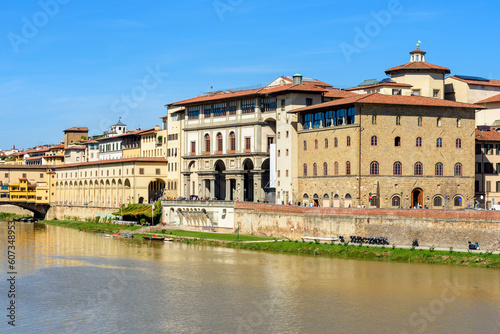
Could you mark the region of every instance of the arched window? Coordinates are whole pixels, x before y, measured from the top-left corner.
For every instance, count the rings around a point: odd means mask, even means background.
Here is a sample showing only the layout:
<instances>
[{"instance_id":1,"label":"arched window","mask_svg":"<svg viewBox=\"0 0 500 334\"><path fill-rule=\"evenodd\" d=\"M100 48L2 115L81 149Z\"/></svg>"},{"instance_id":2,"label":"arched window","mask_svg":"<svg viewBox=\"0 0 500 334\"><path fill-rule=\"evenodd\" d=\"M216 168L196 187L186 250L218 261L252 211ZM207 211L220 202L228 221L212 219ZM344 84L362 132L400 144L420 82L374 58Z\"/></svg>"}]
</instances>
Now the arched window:
<instances>
[{"instance_id":1,"label":"arched window","mask_svg":"<svg viewBox=\"0 0 500 334\"><path fill-rule=\"evenodd\" d=\"M394 196L392 199L392 206L395 207L399 207L400 205L400 197L398 196Z\"/></svg>"},{"instance_id":2,"label":"arched window","mask_svg":"<svg viewBox=\"0 0 500 334\"><path fill-rule=\"evenodd\" d=\"M303 167L303 176L306 177L307 177L307 164L304 164Z\"/></svg>"},{"instance_id":3,"label":"arched window","mask_svg":"<svg viewBox=\"0 0 500 334\"><path fill-rule=\"evenodd\" d=\"M436 142L436 147L438 148L442 148L442 138L438 138Z\"/></svg>"},{"instance_id":4,"label":"arched window","mask_svg":"<svg viewBox=\"0 0 500 334\"><path fill-rule=\"evenodd\" d=\"M217 136L217 146L218 154L222 154L223 146L223 138L221 133L218 133Z\"/></svg>"},{"instance_id":5,"label":"arched window","mask_svg":"<svg viewBox=\"0 0 500 334\"><path fill-rule=\"evenodd\" d=\"M422 147L422 139L421 137L417 137L416 140L416 147Z\"/></svg>"},{"instance_id":6,"label":"arched window","mask_svg":"<svg viewBox=\"0 0 500 334\"><path fill-rule=\"evenodd\" d=\"M439 162L437 164L436 162L435 169L435 176L442 176L443 174L443 164Z\"/></svg>"},{"instance_id":7,"label":"arched window","mask_svg":"<svg viewBox=\"0 0 500 334\"><path fill-rule=\"evenodd\" d=\"M454 206L459 207L463 206L462 205L462 198L459 196L458 196L454 198Z\"/></svg>"},{"instance_id":8,"label":"arched window","mask_svg":"<svg viewBox=\"0 0 500 334\"><path fill-rule=\"evenodd\" d=\"M336 176L339 175L339 166L338 162L335 162L334 165L334 173Z\"/></svg>"},{"instance_id":9,"label":"arched window","mask_svg":"<svg viewBox=\"0 0 500 334\"><path fill-rule=\"evenodd\" d=\"M206 134L204 138L205 138L205 153L208 154L210 153L210 135L208 134Z\"/></svg>"},{"instance_id":10,"label":"arched window","mask_svg":"<svg viewBox=\"0 0 500 334\"><path fill-rule=\"evenodd\" d=\"M396 125L400 125L400 118L401 120L400 116L396 116Z\"/></svg>"},{"instance_id":11,"label":"arched window","mask_svg":"<svg viewBox=\"0 0 500 334\"><path fill-rule=\"evenodd\" d=\"M435 207L442 207L442 197L438 196L437 195L434 199L433 203Z\"/></svg>"},{"instance_id":12,"label":"arched window","mask_svg":"<svg viewBox=\"0 0 500 334\"><path fill-rule=\"evenodd\" d=\"M346 175L350 175L351 173L351 165L349 161L347 161L346 164Z\"/></svg>"},{"instance_id":13,"label":"arched window","mask_svg":"<svg viewBox=\"0 0 500 334\"><path fill-rule=\"evenodd\" d=\"M460 138L459 138L457 139L456 140L456 148L461 148L461 143L462 145L461 140Z\"/></svg>"},{"instance_id":14,"label":"arched window","mask_svg":"<svg viewBox=\"0 0 500 334\"><path fill-rule=\"evenodd\" d=\"M328 148L328 140L326 137L324 143L325 148Z\"/></svg>"},{"instance_id":15,"label":"arched window","mask_svg":"<svg viewBox=\"0 0 500 334\"><path fill-rule=\"evenodd\" d=\"M395 136L395 146L397 147L401 146L401 139L398 135L396 138Z\"/></svg>"},{"instance_id":16,"label":"arched window","mask_svg":"<svg viewBox=\"0 0 500 334\"><path fill-rule=\"evenodd\" d=\"M460 163L456 163L454 167L454 176L462 176L462 164Z\"/></svg>"},{"instance_id":17,"label":"arched window","mask_svg":"<svg viewBox=\"0 0 500 334\"><path fill-rule=\"evenodd\" d=\"M441 118L439 118L441 117L437 118L437 127L441 127Z\"/></svg>"},{"instance_id":18,"label":"arched window","mask_svg":"<svg viewBox=\"0 0 500 334\"><path fill-rule=\"evenodd\" d=\"M418 126L422 126L422 117L418 117L418 121L417 122Z\"/></svg>"},{"instance_id":19,"label":"arched window","mask_svg":"<svg viewBox=\"0 0 500 334\"><path fill-rule=\"evenodd\" d=\"M346 139L347 145L347 146L351 146L351 137L349 136L347 136L347 141Z\"/></svg>"},{"instance_id":20,"label":"arched window","mask_svg":"<svg viewBox=\"0 0 500 334\"><path fill-rule=\"evenodd\" d=\"M315 149L318 149L318 141L316 138L315 143Z\"/></svg>"},{"instance_id":21,"label":"arched window","mask_svg":"<svg viewBox=\"0 0 500 334\"><path fill-rule=\"evenodd\" d=\"M377 146L377 136L372 136L371 139L371 145L373 146Z\"/></svg>"},{"instance_id":22,"label":"arched window","mask_svg":"<svg viewBox=\"0 0 500 334\"><path fill-rule=\"evenodd\" d=\"M417 162L416 164L415 162L414 169L414 175L419 176L423 175L423 164L421 162Z\"/></svg>"},{"instance_id":23,"label":"arched window","mask_svg":"<svg viewBox=\"0 0 500 334\"><path fill-rule=\"evenodd\" d=\"M233 132L231 132L229 136L230 140L230 151L231 153L235 153L235 146L236 148L235 139L235 133Z\"/></svg>"},{"instance_id":24,"label":"arched window","mask_svg":"<svg viewBox=\"0 0 500 334\"><path fill-rule=\"evenodd\" d=\"M326 162L323 164L323 175L326 176L328 175L328 166Z\"/></svg>"},{"instance_id":25,"label":"arched window","mask_svg":"<svg viewBox=\"0 0 500 334\"><path fill-rule=\"evenodd\" d=\"M393 175L402 175L402 163L398 161L393 164Z\"/></svg>"},{"instance_id":26,"label":"arched window","mask_svg":"<svg viewBox=\"0 0 500 334\"><path fill-rule=\"evenodd\" d=\"M370 175L379 175L379 163L375 161L373 161L372 163L371 161L370 168Z\"/></svg>"},{"instance_id":27,"label":"arched window","mask_svg":"<svg viewBox=\"0 0 500 334\"><path fill-rule=\"evenodd\" d=\"M315 162L313 165L313 176L317 176L317 165Z\"/></svg>"},{"instance_id":28,"label":"arched window","mask_svg":"<svg viewBox=\"0 0 500 334\"><path fill-rule=\"evenodd\" d=\"M303 142L304 150L307 150L307 142L305 141Z\"/></svg>"},{"instance_id":29,"label":"arched window","mask_svg":"<svg viewBox=\"0 0 500 334\"><path fill-rule=\"evenodd\" d=\"M334 147L338 147L338 139L336 136L334 139Z\"/></svg>"},{"instance_id":30,"label":"arched window","mask_svg":"<svg viewBox=\"0 0 500 334\"><path fill-rule=\"evenodd\" d=\"M461 120L459 117L457 120L457 127L461 127Z\"/></svg>"}]
</instances>

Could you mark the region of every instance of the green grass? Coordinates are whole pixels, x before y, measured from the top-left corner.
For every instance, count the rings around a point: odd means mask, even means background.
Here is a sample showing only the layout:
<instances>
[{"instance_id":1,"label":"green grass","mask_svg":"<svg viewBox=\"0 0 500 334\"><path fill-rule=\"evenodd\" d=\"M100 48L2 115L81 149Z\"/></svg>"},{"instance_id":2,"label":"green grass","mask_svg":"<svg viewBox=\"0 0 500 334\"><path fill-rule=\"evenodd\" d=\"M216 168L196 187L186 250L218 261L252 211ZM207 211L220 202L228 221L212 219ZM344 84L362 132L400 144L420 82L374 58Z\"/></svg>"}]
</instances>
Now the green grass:
<instances>
[{"instance_id":1,"label":"green grass","mask_svg":"<svg viewBox=\"0 0 500 334\"><path fill-rule=\"evenodd\" d=\"M200 232L193 231L175 230L164 230L164 232L156 231L154 233L163 235L164 233L168 237L180 236L181 237L190 237L195 238L215 240L226 241L237 241L237 234L227 233L222 233ZM260 237L248 235L239 235L239 241L258 241L273 240L273 238L265 237ZM153 233L147 233L148 234L152 234Z\"/></svg>"},{"instance_id":2,"label":"green grass","mask_svg":"<svg viewBox=\"0 0 500 334\"><path fill-rule=\"evenodd\" d=\"M83 231L95 233L118 233L122 228L122 224L102 223L94 223L78 221L58 220L44 220L39 223L44 223L50 225L66 227ZM142 227L140 226L128 226L124 225L124 230L133 231Z\"/></svg>"},{"instance_id":3,"label":"green grass","mask_svg":"<svg viewBox=\"0 0 500 334\"><path fill-rule=\"evenodd\" d=\"M8 213L0 212L0 220L9 220L18 218L31 217L30 215L23 215L12 213Z\"/></svg>"},{"instance_id":4,"label":"green grass","mask_svg":"<svg viewBox=\"0 0 500 334\"><path fill-rule=\"evenodd\" d=\"M254 250L301 255L309 255L351 259L360 259L377 261L432 264L443 264L461 266L489 268L500 269L500 255L463 253L444 251L415 250L407 249L392 248L392 246L384 248L372 247L337 244L333 245L329 244L319 244L308 242L282 241L280 242L258 243L249 243L245 244L237 243L232 243L224 246L240 249Z\"/></svg>"}]
</instances>

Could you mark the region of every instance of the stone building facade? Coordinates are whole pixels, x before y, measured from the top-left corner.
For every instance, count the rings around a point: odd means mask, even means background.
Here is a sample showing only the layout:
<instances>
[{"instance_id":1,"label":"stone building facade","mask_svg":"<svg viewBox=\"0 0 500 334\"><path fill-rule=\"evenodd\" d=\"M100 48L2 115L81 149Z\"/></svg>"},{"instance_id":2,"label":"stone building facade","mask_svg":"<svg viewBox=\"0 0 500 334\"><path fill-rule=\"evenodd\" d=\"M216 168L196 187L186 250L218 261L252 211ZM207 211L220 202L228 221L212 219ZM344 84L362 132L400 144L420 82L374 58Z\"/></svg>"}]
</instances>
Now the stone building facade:
<instances>
[{"instance_id":1,"label":"stone building facade","mask_svg":"<svg viewBox=\"0 0 500 334\"><path fill-rule=\"evenodd\" d=\"M358 97L349 98L295 110L299 116L298 133L298 185L302 203L333 207L353 207L358 206L387 208L394 207L462 208L474 200L473 184L474 178L473 162L474 140L474 115L477 107L473 105L417 96L389 96L375 93Z\"/></svg>"},{"instance_id":2,"label":"stone building facade","mask_svg":"<svg viewBox=\"0 0 500 334\"><path fill-rule=\"evenodd\" d=\"M261 88L236 91L217 92L169 104L166 118L172 127L176 126L179 132L178 142L179 148L180 195L184 197L193 196L231 200L250 201L288 202L295 199L297 191L295 180L298 172L292 166L296 165L296 115L287 112L295 109L357 94L330 88L329 84L313 79L307 79L298 74L291 77L279 77L267 86ZM176 134L169 132L168 137Z\"/></svg>"}]
</instances>

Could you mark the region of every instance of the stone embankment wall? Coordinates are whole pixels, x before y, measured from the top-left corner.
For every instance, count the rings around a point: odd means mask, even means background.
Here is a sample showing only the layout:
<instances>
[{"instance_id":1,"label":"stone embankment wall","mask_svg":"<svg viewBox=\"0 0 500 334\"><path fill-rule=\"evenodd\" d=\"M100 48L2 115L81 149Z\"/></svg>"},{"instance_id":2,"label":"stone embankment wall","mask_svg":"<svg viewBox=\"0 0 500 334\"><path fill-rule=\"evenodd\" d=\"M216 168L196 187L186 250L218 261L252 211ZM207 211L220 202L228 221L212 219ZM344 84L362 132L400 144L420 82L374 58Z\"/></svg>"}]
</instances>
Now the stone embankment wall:
<instances>
[{"instance_id":1,"label":"stone embankment wall","mask_svg":"<svg viewBox=\"0 0 500 334\"><path fill-rule=\"evenodd\" d=\"M119 210L119 208L96 207L86 206L78 206L56 205L51 205L51 206L46 216L46 219L52 219L56 218L60 220L63 220L65 216L76 217L80 219L91 218L98 216L111 215Z\"/></svg>"},{"instance_id":2,"label":"stone embankment wall","mask_svg":"<svg viewBox=\"0 0 500 334\"><path fill-rule=\"evenodd\" d=\"M303 236L332 237L344 236L348 241L351 234L366 237L388 237L390 244L403 245L410 245L413 239L418 238L421 246L452 247L458 249L467 248L467 241L478 242L481 249L500 250L500 211L487 211L413 210L371 209L337 209L309 207L301 207L237 202L235 209L235 229L240 228L240 233L270 236L281 238L299 239Z\"/></svg>"},{"instance_id":3,"label":"stone embankment wall","mask_svg":"<svg viewBox=\"0 0 500 334\"><path fill-rule=\"evenodd\" d=\"M0 212L17 214L22 215L28 215L33 216L33 212L30 211L17 206L11 205L0 205Z\"/></svg>"}]
</instances>

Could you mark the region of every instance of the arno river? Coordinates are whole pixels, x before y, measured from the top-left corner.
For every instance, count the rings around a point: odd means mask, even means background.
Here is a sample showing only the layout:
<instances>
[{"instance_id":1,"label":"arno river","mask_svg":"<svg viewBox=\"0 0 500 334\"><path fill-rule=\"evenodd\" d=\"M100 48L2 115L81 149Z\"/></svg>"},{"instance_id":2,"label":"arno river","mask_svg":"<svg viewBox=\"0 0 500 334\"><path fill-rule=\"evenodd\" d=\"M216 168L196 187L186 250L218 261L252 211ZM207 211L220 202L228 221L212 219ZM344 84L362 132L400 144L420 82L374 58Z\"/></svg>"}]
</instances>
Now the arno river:
<instances>
[{"instance_id":1,"label":"arno river","mask_svg":"<svg viewBox=\"0 0 500 334\"><path fill-rule=\"evenodd\" d=\"M423 333L500 333L500 271L431 265L386 263L284 255L129 239L115 239L69 229L38 224L15 223L15 298L7 297L11 287L8 259L8 224L0 221L2 263L0 332L35 333ZM15 301L15 327L8 324L9 302Z\"/></svg>"}]
</instances>

